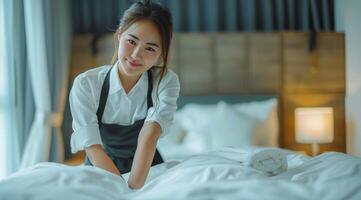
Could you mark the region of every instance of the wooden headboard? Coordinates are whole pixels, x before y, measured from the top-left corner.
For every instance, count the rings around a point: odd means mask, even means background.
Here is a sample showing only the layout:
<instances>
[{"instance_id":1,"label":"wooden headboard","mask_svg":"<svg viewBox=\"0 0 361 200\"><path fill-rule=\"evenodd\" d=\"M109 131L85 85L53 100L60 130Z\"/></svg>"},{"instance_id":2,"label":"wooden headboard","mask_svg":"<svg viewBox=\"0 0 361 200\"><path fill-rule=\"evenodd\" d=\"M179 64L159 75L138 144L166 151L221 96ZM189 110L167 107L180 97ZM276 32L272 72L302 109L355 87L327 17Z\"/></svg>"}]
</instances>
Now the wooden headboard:
<instances>
[{"instance_id":1,"label":"wooden headboard","mask_svg":"<svg viewBox=\"0 0 361 200\"><path fill-rule=\"evenodd\" d=\"M325 106L334 108L334 141L329 144L320 144L320 151L346 151L345 122L345 60L344 37L343 33L323 32L316 35L315 50L309 51L310 34L301 32L280 32L278 33L178 33L174 35L169 66L179 75L181 86L181 95L273 95L279 97L280 137L281 147L311 153L311 145L296 143L294 131L294 111L295 107L311 106ZM107 35L99 39L97 47L99 53L94 55L90 51L91 36L75 36L73 52L73 78L79 73L90 67L109 63L113 52L112 35Z\"/></svg>"}]
</instances>

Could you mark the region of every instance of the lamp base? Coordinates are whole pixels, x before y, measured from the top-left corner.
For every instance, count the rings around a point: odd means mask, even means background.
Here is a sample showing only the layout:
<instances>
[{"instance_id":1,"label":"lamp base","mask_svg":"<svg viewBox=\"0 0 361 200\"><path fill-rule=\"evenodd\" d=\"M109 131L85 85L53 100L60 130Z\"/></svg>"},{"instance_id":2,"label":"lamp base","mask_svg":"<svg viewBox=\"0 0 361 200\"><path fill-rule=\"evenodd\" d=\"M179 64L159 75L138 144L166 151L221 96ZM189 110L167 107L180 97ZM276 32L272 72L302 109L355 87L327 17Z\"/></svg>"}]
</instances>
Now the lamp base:
<instances>
[{"instance_id":1,"label":"lamp base","mask_svg":"<svg viewBox=\"0 0 361 200\"><path fill-rule=\"evenodd\" d=\"M316 143L312 143L312 156L315 156L319 154L319 145Z\"/></svg>"}]
</instances>

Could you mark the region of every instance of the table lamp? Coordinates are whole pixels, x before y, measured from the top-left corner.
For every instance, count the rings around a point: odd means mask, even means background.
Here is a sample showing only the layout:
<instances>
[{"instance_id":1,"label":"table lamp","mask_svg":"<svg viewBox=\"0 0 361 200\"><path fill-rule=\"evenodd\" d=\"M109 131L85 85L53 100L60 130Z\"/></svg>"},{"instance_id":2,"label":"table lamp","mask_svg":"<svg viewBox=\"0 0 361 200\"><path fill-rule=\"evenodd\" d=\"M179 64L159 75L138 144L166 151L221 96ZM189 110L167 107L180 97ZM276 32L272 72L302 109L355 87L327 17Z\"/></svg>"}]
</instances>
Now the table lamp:
<instances>
[{"instance_id":1,"label":"table lamp","mask_svg":"<svg viewBox=\"0 0 361 200\"><path fill-rule=\"evenodd\" d=\"M301 143L305 143L312 144L312 155L314 156L319 153L319 148L318 143L331 143L334 138L334 130L333 107L303 107L301 108L295 108L295 126L296 142Z\"/></svg>"}]
</instances>

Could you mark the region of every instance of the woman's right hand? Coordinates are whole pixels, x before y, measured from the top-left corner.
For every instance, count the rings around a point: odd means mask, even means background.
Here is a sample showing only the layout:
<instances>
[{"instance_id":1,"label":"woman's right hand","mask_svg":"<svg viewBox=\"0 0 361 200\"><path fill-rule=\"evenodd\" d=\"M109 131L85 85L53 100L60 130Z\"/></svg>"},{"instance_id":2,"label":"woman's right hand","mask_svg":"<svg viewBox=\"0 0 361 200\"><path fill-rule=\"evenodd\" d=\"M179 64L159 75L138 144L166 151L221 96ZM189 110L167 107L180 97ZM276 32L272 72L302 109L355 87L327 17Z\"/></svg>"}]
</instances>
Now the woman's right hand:
<instances>
[{"instance_id":1,"label":"woman's right hand","mask_svg":"<svg viewBox=\"0 0 361 200\"><path fill-rule=\"evenodd\" d=\"M86 148L85 150L88 157L91 163L95 166L101 168L119 176L121 176L121 174L118 169L108 155L106 154L104 150L100 144L96 144Z\"/></svg>"}]
</instances>

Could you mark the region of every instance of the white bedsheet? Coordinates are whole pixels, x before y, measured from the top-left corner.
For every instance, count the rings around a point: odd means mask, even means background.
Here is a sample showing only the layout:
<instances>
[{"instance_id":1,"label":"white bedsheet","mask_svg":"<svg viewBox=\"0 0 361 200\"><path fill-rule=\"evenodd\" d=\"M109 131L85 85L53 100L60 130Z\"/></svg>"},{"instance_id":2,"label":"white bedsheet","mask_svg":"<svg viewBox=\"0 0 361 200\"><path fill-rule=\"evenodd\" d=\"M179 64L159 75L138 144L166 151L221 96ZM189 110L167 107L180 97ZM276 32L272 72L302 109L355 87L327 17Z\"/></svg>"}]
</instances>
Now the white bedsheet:
<instances>
[{"instance_id":1,"label":"white bedsheet","mask_svg":"<svg viewBox=\"0 0 361 200\"><path fill-rule=\"evenodd\" d=\"M270 175L277 175L287 170L288 167L287 156L293 152L277 148L262 148L254 146L250 146L245 148L239 148L225 147L215 150L207 152L207 154L212 155L220 156L232 160L240 162L243 164L267 173Z\"/></svg>"},{"instance_id":2,"label":"white bedsheet","mask_svg":"<svg viewBox=\"0 0 361 200\"><path fill-rule=\"evenodd\" d=\"M54 163L42 163L12 175L0 181L0 199L100 199L104 200L111 199L244 199L361 199L361 159L340 153L328 153L309 159L303 156L291 155L288 159L288 170L275 176L269 174L225 157L208 154L193 156L181 162L169 162L152 167L146 183L142 189L133 191L129 190L122 179L103 170L88 166L82 166L72 167ZM124 174L126 179L128 174Z\"/></svg>"}]
</instances>

